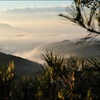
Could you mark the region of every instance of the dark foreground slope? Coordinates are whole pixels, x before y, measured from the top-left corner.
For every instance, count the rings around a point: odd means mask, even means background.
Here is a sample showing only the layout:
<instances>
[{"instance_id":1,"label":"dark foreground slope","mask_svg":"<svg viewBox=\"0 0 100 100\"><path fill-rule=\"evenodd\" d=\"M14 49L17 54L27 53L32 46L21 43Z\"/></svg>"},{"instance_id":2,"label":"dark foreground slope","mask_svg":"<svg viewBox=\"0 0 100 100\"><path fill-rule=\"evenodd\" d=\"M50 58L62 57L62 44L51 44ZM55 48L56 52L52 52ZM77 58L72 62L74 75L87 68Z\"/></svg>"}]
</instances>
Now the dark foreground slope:
<instances>
[{"instance_id":1,"label":"dark foreground slope","mask_svg":"<svg viewBox=\"0 0 100 100\"><path fill-rule=\"evenodd\" d=\"M0 67L6 66L7 67L9 63L9 62L13 61L15 66L15 74L16 72L19 76L28 75L32 75L32 73L38 71L40 68L40 64L36 62L30 61L26 59L24 59L20 57L15 56L3 53L0 52Z\"/></svg>"}]
</instances>

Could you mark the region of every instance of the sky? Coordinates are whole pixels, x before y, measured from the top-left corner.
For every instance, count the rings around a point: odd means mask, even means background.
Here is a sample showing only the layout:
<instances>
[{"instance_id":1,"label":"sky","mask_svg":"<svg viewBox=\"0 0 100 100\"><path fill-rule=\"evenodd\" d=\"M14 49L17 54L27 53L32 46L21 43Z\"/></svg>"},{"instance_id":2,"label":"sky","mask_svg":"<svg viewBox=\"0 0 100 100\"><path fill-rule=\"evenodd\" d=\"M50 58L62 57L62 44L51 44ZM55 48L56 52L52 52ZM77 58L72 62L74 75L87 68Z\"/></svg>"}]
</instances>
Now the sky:
<instances>
[{"instance_id":1,"label":"sky","mask_svg":"<svg viewBox=\"0 0 100 100\"><path fill-rule=\"evenodd\" d=\"M66 1L0 1L0 22L3 23L11 24L15 26L22 25L21 27L23 27L24 24L24 28L27 21L28 22L30 23L27 23L28 25L32 23L29 22L32 22L33 19L31 18L34 18L36 23L37 23L36 20L40 20L41 19L40 16L43 18L43 17L46 18L45 16L55 17L56 14L57 15L61 12L65 10L64 7L65 6L69 5L70 2ZM27 19L30 18L30 20ZM24 23L23 25L21 24ZM49 12L51 13L48 13ZM55 12L55 15L54 14Z\"/></svg>"},{"instance_id":2,"label":"sky","mask_svg":"<svg viewBox=\"0 0 100 100\"><path fill-rule=\"evenodd\" d=\"M26 7L39 6L56 6L68 4L71 2L67 0L62 1L64 0L57 0L59 1L54 0L53 2L53 0L49 1L44 1L46 0L42 1L43 0L37 1L39 0L35 1L36 0L30 1L27 0L23 1L25 0L21 1L23 0L19 1L21 0L17 1L11 1L13 0L9 1L11 0L6 1L8 0L4 1L5 0L2 1L0 0L0 9L6 9L18 7Z\"/></svg>"},{"instance_id":3,"label":"sky","mask_svg":"<svg viewBox=\"0 0 100 100\"><path fill-rule=\"evenodd\" d=\"M77 25L74 24L67 20L64 20L58 16L58 14L63 13L67 13L65 9L66 9L66 7L70 6L71 2L67 1L69 0L63 1L65 0L61 1L38 1L10 1L4 0L6 1L0 1L0 51L5 52L3 53L11 54L32 60L34 60L34 56L36 53L37 48L41 45L47 44L48 43L62 41L68 39L75 39L80 38L86 35L86 30L84 30ZM32 56L30 58L29 55L31 55ZM30 53L31 50L31 54Z\"/></svg>"}]
</instances>

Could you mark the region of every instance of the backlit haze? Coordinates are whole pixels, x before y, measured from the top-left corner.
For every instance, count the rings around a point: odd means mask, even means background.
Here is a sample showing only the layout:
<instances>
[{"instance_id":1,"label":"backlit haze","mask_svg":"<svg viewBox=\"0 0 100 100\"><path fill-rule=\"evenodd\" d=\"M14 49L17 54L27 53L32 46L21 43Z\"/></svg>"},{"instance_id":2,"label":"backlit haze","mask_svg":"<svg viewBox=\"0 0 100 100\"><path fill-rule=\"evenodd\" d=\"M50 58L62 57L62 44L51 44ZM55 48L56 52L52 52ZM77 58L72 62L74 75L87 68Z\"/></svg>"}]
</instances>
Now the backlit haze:
<instances>
[{"instance_id":1,"label":"backlit haze","mask_svg":"<svg viewBox=\"0 0 100 100\"><path fill-rule=\"evenodd\" d=\"M15 55L32 60L37 61L35 57L38 51L37 48L41 45L49 43L54 42L62 41L67 39L72 40L74 40L86 35L87 34L86 30L83 29L67 20L65 20L59 17L58 14L62 13L66 13L65 7L70 6L71 1L67 1L67 0L65 1L0 1L0 51L8 54L12 54Z\"/></svg>"}]
</instances>

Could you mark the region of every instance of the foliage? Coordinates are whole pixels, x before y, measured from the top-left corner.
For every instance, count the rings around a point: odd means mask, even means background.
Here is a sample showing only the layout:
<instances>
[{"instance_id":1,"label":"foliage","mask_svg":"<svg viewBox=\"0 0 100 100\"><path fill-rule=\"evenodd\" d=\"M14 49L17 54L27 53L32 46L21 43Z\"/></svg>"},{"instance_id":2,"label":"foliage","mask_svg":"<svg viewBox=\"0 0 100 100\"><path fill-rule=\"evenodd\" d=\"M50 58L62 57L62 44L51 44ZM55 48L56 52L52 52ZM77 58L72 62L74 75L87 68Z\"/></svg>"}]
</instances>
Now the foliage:
<instances>
[{"instance_id":1,"label":"foliage","mask_svg":"<svg viewBox=\"0 0 100 100\"><path fill-rule=\"evenodd\" d=\"M68 13L67 15L63 14L59 14L59 16L64 17L62 18L68 19L73 22L84 28L88 31L89 31L89 33L85 38L84 36L83 40L87 40L91 38L91 37L95 37L99 35L100 33L100 0L73 0L74 2L71 6L66 8L66 9ZM94 34L91 33L96 33Z\"/></svg>"},{"instance_id":2,"label":"foliage","mask_svg":"<svg viewBox=\"0 0 100 100\"><path fill-rule=\"evenodd\" d=\"M44 54L42 54L42 58L45 62L45 63L39 71L33 74L33 79L28 76L23 76L21 80L16 80L16 75L14 71L14 62L10 62L8 65L4 67L0 67L0 100L99 100L100 98L100 57L96 58L92 57L87 59L85 58L69 57L71 58L64 58L55 54L52 52L47 52ZM66 18L75 23L86 29L90 32L89 35L82 39L88 40L92 36L96 36L100 34L100 0L74 0L74 5L70 7L72 8L67 8L69 15L66 15L60 14L60 16ZM96 34L91 34L94 33Z\"/></svg>"},{"instance_id":3,"label":"foliage","mask_svg":"<svg viewBox=\"0 0 100 100\"><path fill-rule=\"evenodd\" d=\"M35 74L33 82L32 81L34 91L34 95L33 97L37 100L83 100L81 99L88 100L94 99L98 100L100 98L99 93L100 95L100 83L99 85L100 77L100 68L99 64L100 62L100 58L95 58L85 59L77 58L73 57L65 59L65 58L60 57L55 54L54 54L51 52L45 52L47 53L42 55L42 56L45 61L46 61L45 65L45 69L43 66L42 69L43 70L41 70Z\"/></svg>"},{"instance_id":4,"label":"foliage","mask_svg":"<svg viewBox=\"0 0 100 100\"><path fill-rule=\"evenodd\" d=\"M46 73L49 73L49 77L52 77L50 78L49 79L49 84L52 84L51 88L50 89L49 87L49 93L44 91L46 93L50 95L48 97L54 97L53 100L68 100L83 100L81 99L87 100L94 99L96 100L100 98L99 93L100 95L100 83L99 85L100 77L100 58L92 58L94 57L87 59L77 58L73 57L65 59L65 58L60 57L55 54L54 54L51 52L46 52L46 54L43 54L43 57L46 62L47 66L45 70L47 70ZM51 96L50 92L50 91L52 87L53 91L51 92L53 93ZM40 76L47 76L44 74ZM49 99L52 100L51 98ZM45 96L44 97L45 99Z\"/></svg>"},{"instance_id":5,"label":"foliage","mask_svg":"<svg viewBox=\"0 0 100 100\"><path fill-rule=\"evenodd\" d=\"M23 76L21 80L16 80L18 79L17 77L19 76L15 76L18 74L15 74L14 70L15 70L14 66L14 62L13 61L11 62L6 66L2 67L0 67L0 100L32 100L33 95L32 90L33 92L33 85L31 83L31 78L30 80L29 76Z\"/></svg>"},{"instance_id":6,"label":"foliage","mask_svg":"<svg viewBox=\"0 0 100 100\"><path fill-rule=\"evenodd\" d=\"M0 70L0 99L3 100L9 100L11 95L11 90L10 92L11 87L11 83L14 78L14 65L13 61L11 62L10 62L6 70L4 67L1 67Z\"/></svg>"},{"instance_id":7,"label":"foliage","mask_svg":"<svg viewBox=\"0 0 100 100\"><path fill-rule=\"evenodd\" d=\"M37 72L33 74L34 79L30 79L30 77L24 75L21 81L15 81L14 67L14 63L10 63L10 67L4 70L4 68L0 69L0 99L3 100L93 100L99 100L100 96L100 59L99 57L97 58L92 57L87 59L81 58L72 57L68 58L67 59L57 55L52 52L47 52L44 54L42 54L42 57L45 62L44 66L40 66L43 67Z\"/></svg>"}]
</instances>

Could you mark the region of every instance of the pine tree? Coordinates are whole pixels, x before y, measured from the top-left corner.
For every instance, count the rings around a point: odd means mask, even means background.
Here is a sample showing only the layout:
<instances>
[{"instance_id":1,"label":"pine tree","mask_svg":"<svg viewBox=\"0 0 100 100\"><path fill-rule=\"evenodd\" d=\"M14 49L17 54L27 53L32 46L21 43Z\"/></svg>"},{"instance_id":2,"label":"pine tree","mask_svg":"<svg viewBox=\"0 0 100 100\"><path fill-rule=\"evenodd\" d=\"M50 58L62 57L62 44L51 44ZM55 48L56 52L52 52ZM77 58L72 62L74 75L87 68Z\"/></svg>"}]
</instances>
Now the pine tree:
<instances>
[{"instance_id":1,"label":"pine tree","mask_svg":"<svg viewBox=\"0 0 100 100\"><path fill-rule=\"evenodd\" d=\"M68 13L67 15L63 14L59 14L59 16L64 17L62 18L68 19L74 23L75 23L82 27L86 29L89 33L86 37L83 38L83 40L87 40L91 38L91 37L95 37L99 35L100 33L100 0L72 0L74 1L72 5L71 6L66 8L66 9Z\"/></svg>"}]
</instances>

